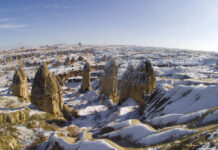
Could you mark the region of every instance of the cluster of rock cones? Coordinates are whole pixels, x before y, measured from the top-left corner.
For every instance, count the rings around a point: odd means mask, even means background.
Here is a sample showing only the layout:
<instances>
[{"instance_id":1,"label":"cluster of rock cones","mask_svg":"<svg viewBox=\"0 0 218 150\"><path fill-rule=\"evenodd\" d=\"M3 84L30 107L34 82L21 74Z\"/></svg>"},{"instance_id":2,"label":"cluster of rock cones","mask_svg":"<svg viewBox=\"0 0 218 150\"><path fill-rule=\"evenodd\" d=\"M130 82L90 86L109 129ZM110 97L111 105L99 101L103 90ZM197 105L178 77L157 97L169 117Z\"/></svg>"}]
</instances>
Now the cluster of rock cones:
<instances>
[{"instance_id":1,"label":"cluster of rock cones","mask_svg":"<svg viewBox=\"0 0 218 150\"><path fill-rule=\"evenodd\" d=\"M149 60L144 60L139 64L137 68L130 64L127 69L119 83L120 89L119 95L117 90L118 84L117 76L118 72L118 67L115 60L111 59L112 60L108 61L104 68L104 72L103 76L101 80L101 95L108 97L116 103L121 103L127 99L132 98L141 106L145 107L144 100L144 94L151 94L156 85L156 79L153 68ZM31 94L31 102L36 105L39 109L56 115L63 116L68 119L72 118L73 113L69 106L63 104L63 100L62 89L55 75L51 71L50 73L46 63L42 63L39 67L35 75L32 86ZM15 73L13 78L12 89L14 95L26 100L30 97L30 95L28 92L27 79L26 75L21 67L18 67ZM82 72L82 76L81 91L84 92L91 89L91 80L90 82L91 74L90 75L91 69L90 65L87 61L84 65Z\"/></svg>"}]
</instances>

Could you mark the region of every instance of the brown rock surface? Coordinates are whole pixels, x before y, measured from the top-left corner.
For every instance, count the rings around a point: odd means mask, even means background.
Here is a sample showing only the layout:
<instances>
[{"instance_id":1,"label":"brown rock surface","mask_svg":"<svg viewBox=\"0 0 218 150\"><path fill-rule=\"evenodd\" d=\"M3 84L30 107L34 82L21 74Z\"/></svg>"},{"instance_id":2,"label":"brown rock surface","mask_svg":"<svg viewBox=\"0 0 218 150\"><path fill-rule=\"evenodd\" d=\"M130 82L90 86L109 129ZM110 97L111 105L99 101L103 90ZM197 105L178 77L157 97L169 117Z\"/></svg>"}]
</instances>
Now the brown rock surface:
<instances>
[{"instance_id":1,"label":"brown rock surface","mask_svg":"<svg viewBox=\"0 0 218 150\"><path fill-rule=\"evenodd\" d=\"M77 61L82 61L83 59L82 55L81 57L80 55L77 59Z\"/></svg>"},{"instance_id":2,"label":"brown rock surface","mask_svg":"<svg viewBox=\"0 0 218 150\"><path fill-rule=\"evenodd\" d=\"M104 69L104 74L102 78L101 85L101 93L105 95L105 96L109 96L113 101L114 102L118 102L117 85L117 78L118 68L116 64L116 61L113 59L111 59L106 65Z\"/></svg>"},{"instance_id":3,"label":"brown rock surface","mask_svg":"<svg viewBox=\"0 0 218 150\"><path fill-rule=\"evenodd\" d=\"M68 56L65 60L64 65L66 65L66 66L71 64L71 61L69 57Z\"/></svg>"},{"instance_id":4,"label":"brown rock surface","mask_svg":"<svg viewBox=\"0 0 218 150\"><path fill-rule=\"evenodd\" d=\"M27 78L25 73L21 67L18 67L18 68L15 73L13 77L12 86L11 84L12 91L14 96L17 96L23 99L23 100L27 100L29 94L28 89L27 82Z\"/></svg>"},{"instance_id":5,"label":"brown rock surface","mask_svg":"<svg viewBox=\"0 0 218 150\"><path fill-rule=\"evenodd\" d=\"M79 116L77 112L76 111L71 109L67 104L64 104L63 107L63 114L66 119L70 121L71 119L72 121L73 117L78 117Z\"/></svg>"},{"instance_id":6,"label":"brown rock surface","mask_svg":"<svg viewBox=\"0 0 218 150\"><path fill-rule=\"evenodd\" d=\"M153 89L156 87L156 76L155 76L153 68L149 60L144 60L142 61L141 61L137 68L130 64L127 69L125 73L124 73L120 83L120 97L119 102L121 103L127 99L130 98L132 98L138 103L142 106L145 107L145 105L143 97L144 94L151 94Z\"/></svg>"},{"instance_id":7,"label":"brown rock surface","mask_svg":"<svg viewBox=\"0 0 218 150\"><path fill-rule=\"evenodd\" d=\"M75 58L73 56L71 59L71 63L72 65L75 61Z\"/></svg>"},{"instance_id":8,"label":"brown rock surface","mask_svg":"<svg viewBox=\"0 0 218 150\"><path fill-rule=\"evenodd\" d=\"M7 112L0 112L0 125L1 125L12 124L10 125L22 123L28 120L29 118L29 109L27 108L25 109L18 110Z\"/></svg>"},{"instance_id":9,"label":"brown rock surface","mask_svg":"<svg viewBox=\"0 0 218 150\"><path fill-rule=\"evenodd\" d=\"M90 73L91 68L89 63L87 61L84 65L82 74L82 78L81 91L84 92L91 89L90 76L91 76Z\"/></svg>"},{"instance_id":10,"label":"brown rock surface","mask_svg":"<svg viewBox=\"0 0 218 150\"><path fill-rule=\"evenodd\" d=\"M34 104L40 109L46 112L52 113L53 114L62 115L63 103L63 99L61 86L59 84L54 74L50 72L49 71L46 64L44 62L39 68L35 75L32 88L31 95L32 93L31 99Z\"/></svg>"},{"instance_id":11,"label":"brown rock surface","mask_svg":"<svg viewBox=\"0 0 218 150\"><path fill-rule=\"evenodd\" d=\"M61 62L59 60L55 62L53 66L54 66L56 67L61 66Z\"/></svg>"}]
</instances>

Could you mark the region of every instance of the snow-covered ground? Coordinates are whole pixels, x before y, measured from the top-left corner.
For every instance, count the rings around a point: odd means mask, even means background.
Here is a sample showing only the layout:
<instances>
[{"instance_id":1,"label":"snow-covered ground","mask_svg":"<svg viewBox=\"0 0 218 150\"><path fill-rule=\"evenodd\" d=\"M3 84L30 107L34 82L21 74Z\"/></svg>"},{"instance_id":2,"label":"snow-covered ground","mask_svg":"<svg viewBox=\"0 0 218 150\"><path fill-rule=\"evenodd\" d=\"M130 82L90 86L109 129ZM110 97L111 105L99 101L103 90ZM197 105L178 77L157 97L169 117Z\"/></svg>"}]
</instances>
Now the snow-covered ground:
<instances>
[{"instance_id":1,"label":"snow-covered ground","mask_svg":"<svg viewBox=\"0 0 218 150\"><path fill-rule=\"evenodd\" d=\"M39 146L42 149L48 149L47 144L51 145L57 143L64 149L96 149L118 149L128 147L132 144L135 148L140 147L146 147L178 140L182 139L191 135L200 134L201 130L190 126L190 122L194 124L198 127L217 124L218 118L218 102L217 98L218 88L218 68L215 63L218 58L218 53L185 50L161 48L130 46L85 46L81 48L71 45L55 45L55 48L47 50L45 46L34 51L41 54L39 57L31 57L23 58L23 68L27 76L29 92L31 92L32 82L39 63L43 61L52 61L49 65L49 70L55 74L63 74L75 70L80 70L86 61L77 61L73 64L65 66L64 62L67 57L76 59L81 56L93 66L105 64L105 57L108 61L112 56L116 60L118 67L118 93L119 91L119 82L129 63L131 63L136 66L143 59L148 59L152 62L157 79L157 87L161 92L150 99L147 103L146 109L142 111L134 99L130 98L120 105L114 105L110 99L103 99L99 96L100 90L99 86L100 78L96 77L92 84L93 90L83 93L79 91L81 83L79 80L82 77L77 77L78 81L67 81L63 87L63 95L64 103L69 105L73 109L77 111L79 116L71 121L66 122L54 130L48 127L44 128L39 125L43 122L36 120L30 120L36 124L33 128L27 128L26 124L15 125L16 131L14 135L19 136L18 140L25 146L30 144L36 139L30 135L43 131L42 132L48 141ZM30 103L24 102L20 102L18 98L13 96L10 87L15 69L20 62L15 60L6 64L0 64L0 112L7 113L28 107L30 108L29 116L33 118L37 116L42 120L46 120L46 114L36 108ZM95 135L83 140L78 138L77 141L71 143L58 134L68 135L67 127L78 126L80 134ZM217 141L217 132L211 130L212 142ZM5 58L16 53L8 52L1 55L0 58ZM61 66L52 66L58 59L61 63ZM26 62L33 64L35 61L37 65L25 65ZM16 54L27 54L33 52L20 52ZM210 141L201 147L209 147ZM0 127L0 132L4 132L5 127ZM64 52L58 56L57 52ZM95 73L103 73L100 71L92 72Z\"/></svg>"}]
</instances>

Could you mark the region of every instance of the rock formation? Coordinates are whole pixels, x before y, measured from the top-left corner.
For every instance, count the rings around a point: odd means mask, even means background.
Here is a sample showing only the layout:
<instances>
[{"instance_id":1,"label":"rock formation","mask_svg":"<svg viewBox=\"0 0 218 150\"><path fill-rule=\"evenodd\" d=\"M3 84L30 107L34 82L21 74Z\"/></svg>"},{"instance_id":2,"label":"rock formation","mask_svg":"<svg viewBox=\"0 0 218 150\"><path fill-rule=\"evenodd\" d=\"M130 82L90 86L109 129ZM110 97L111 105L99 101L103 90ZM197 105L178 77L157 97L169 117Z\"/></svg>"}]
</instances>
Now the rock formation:
<instances>
[{"instance_id":1,"label":"rock formation","mask_svg":"<svg viewBox=\"0 0 218 150\"><path fill-rule=\"evenodd\" d=\"M120 84L120 96L119 103L121 103L127 99L130 98L132 98L138 103L142 106L145 107L144 99L144 95L146 94L148 95L152 93L152 91L156 86L156 76L155 76L153 68L149 60L146 59L146 60L141 61L137 68L130 64L129 65L126 71L123 75Z\"/></svg>"},{"instance_id":2,"label":"rock formation","mask_svg":"<svg viewBox=\"0 0 218 150\"><path fill-rule=\"evenodd\" d=\"M82 61L83 59L82 55L81 57L80 55L77 59L77 61Z\"/></svg>"},{"instance_id":3,"label":"rock formation","mask_svg":"<svg viewBox=\"0 0 218 150\"><path fill-rule=\"evenodd\" d=\"M71 61L69 57L68 56L65 60L64 65L66 65L66 66L71 64Z\"/></svg>"},{"instance_id":4,"label":"rock formation","mask_svg":"<svg viewBox=\"0 0 218 150\"><path fill-rule=\"evenodd\" d=\"M20 147L22 147L20 143L18 142L16 138L11 135L5 134L1 134L0 139L0 150L14 150L23 149Z\"/></svg>"},{"instance_id":5,"label":"rock formation","mask_svg":"<svg viewBox=\"0 0 218 150\"><path fill-rule=\"evenodd\" d=\"M12 62L13 59L12 56L10 56L7 58L7 62Z\"/></svg>"},{"instance_id":6,"label":"rock formation","mask_svg":"<svg viewBox=\"0 0 218 150\"><path fill-rule=\"evenodd\" d=\"M63 103L63 99L61 86L59 84L54 74L50 72L49 71L46 64L44 62L39 68L35 75L32 88L31 95L32 93L31 100L39 109L40 109L46 112L47 112L58 115L62 115Z\"/></svg>"},{"instance_id":7,"label":"rock formation","mask_svg":"<svg viewBox=\"0 0 218 150\"><path fill-rule=\"evenodd\" d=\"M81 91L84 92L91 89L90 76L91 76L90 73L91 68L89 63L87 61L84 65L82 74L82 78Z\"/></svg>"},{"instance_id":8,"label":"rock formation","mask_svg":"<svg viewBox=\"0 0 218 150\"><path fill-rule=\"evenodd\" d=\"M19 97L23 99L21 100L27 100L28 98L29 93L28 90L27 81L27 77L25 73L21 67L18 67L18 68L15 73L13 77L13 79L11 87L12 91L14 96L18 96Z\"/></svg>"},{"instance_id":9,"label":"rock formation","mask_svg":"<svg viewBox=\"0 0 218 150\"><path fill-rule=\"evenodd\" d=\"M72 65L75 61L75 58L73 56L71 59L71 63Z\"/></svg>"},{"instance_id":10,"label":"rock formation","mask_svg":"<svg viewBox=\"0 0 218 150\"><path fill-rule=\"evenodd\" d=\"M52 65L56 67L61 66L61 62L59 60L57 61Z\"/></svg>"},{"instance_id":11,"label":"rock formation","mask_svg":"<svg viewBox=\"0 0 218 150\"><path fill-rule=\"evenodd\" d=\"M7 112L8 113L4 112L0 112L0 125L13 124L11 125L16 124L22 123L28 120L29 118L29 110L30 112L29 108L24 108L26 109L20 109L19 111L19 109L15 111Z\"/></svg>"},{"instance_id":12,"label":"rock formation","mask_svg":"<svg viewBox=\"0 0 218 150\"><path fill-rule=\"evenodd\" d=\"M64 104L63 107L63 114L66 119L70 121L71 119L72 121L73 117L78 117L79 116L77 112L78 111L73 110L66 104Z\"/></svg>"},{"instance_id":13,"label":"rock formation","mask_svg":"<svg viewBox=\"0 0 218 150\"><path fill-rule=\"evenodd\" d=\"M114 102L118 102L117 87L117 78L118 68L114 59L111 59L106 65L104 69L104 74L102 78L101 85L101 93L105 95L105 96L109 96L113 101Z\"/></svg>"}]
</instances>

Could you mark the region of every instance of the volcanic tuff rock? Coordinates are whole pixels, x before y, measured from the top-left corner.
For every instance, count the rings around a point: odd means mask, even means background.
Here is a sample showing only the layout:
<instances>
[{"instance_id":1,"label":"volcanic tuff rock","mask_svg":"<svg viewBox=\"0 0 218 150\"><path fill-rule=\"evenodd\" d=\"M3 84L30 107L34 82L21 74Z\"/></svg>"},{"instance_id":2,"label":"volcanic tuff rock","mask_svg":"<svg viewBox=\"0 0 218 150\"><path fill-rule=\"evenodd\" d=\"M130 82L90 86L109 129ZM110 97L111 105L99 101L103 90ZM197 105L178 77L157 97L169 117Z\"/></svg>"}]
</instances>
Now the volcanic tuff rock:
<instances>
[{"instance_id":1,"label":"volcanic tuff rock","mask_svg":"<svg viewBox=\"0 0 218 150\"><path fill-rule=\"evenodd\" d=\"M141 61L137 68L136 68L131 64L129 64L129 65L125 73L124 73L120 83L120 98L119 102L121 103L127 99L130 98L132 98L138 103L142 106L145 107L144 100L144 95L147 94L151 94L153 89L156 87L156 76L155 76L153 68L149 60L146 59L146 60Z\"/></svg>"},{"instance_id":2,"label":"volcanic tuff rock","mask_svg":"<svg viewBox=\"0 0 218 150\"><path fill-rule=\"evenodd\" d=\"M35 75L34 79L31 93L32 95L31 100L38 108L42 110L53 114L62 115L63 103L63 99L61 86L59 84L54 74L50 72L49 71L47 66L44 62L39 68Z\"/></svg>"},{"instance_id":3,"label":"volcanic tuff rock","mask_svg":"<svg viewBox=\"0 0 218 150\"><path fill-rule=\"evenodd\" d=\"M73 56L71 59L71 63L72 65L75 61L75 58Z\"/></svg>"},{"instance_id":4,"label":"volcanic tuff rock","mask_svg":"<svg viewBox=\"0 0 218 150\"><path fill-rule=\"evenodd\" d=\"M53 66L54 66L56 67L61 66L61 62L59 60L55 62Z\"/></svg>"},{"instance_id":5,"label":"volcanic tuff rock","mask_svg":"<svg viewBox=\"0 0 218 150\"><path fill-rule=\"evenodd\" d=\"M23 99L23 100L27 100L28 95L29 95L27 83L27 77L25 73L21 67L18 67L18 68L15 73L13 77L12 86L11 84L12 91L14 96L17 96Z\"/></svg>"},{"instance_id":6,"label":"volcanic tuff rock","mask_svg":"<svg viewBox=\"0 0 218 150\"><path fill-rule=\"evenodd\" d=\"M5 134L1 134L0 139L0 150L16 150L21 149L21 146L19 142L17 141L15 137Z\"/></svg>"},{"instance_id":7,"label":"volcanic tuff rock","mask_svg":"<svg viewBox=\"0 0 218 150\"><path fill-rule=\"evenodd\" d=\"M7 58L7 62L12 62L13 60L12 56L10 56Z\"/></svg>"},{"instance_id":8,"label":"volcanic tuff rock","mask_svg":"<svg viewBox=\"0 0 218 150\"><path fill-rule=\"evenodd\" d=\"M82 55L81 57L80 55L77 59L77 61L82 61L83 59Z\"/></svg>"},{"instance_id":9,"label":"volcanic tuff rock","mask_svg":"<svg viewBox=\"0 0 218 150\"><path fill-rule=\"evenodd\" d=\"M64 65L70 65L71 63L71 61L69 57L68 56L65 60Z\"/></svg>"},{"instance_id":10,"label":"volcanic tuff rock","mask_svg":"<svg viewBox=\"0 0 218 150\"><path fill-rule=\"evenodd\" d=\"M101 93L105 95L105 96L109 96L114 102L117 102L118 101L117 88L117 78L118 68L116 64L116 61L113 59L111 59L106 65L104 69L104 74L102 78L101 85Z\"/></svg>"},{"instance_id":11,"label":"volcanic tuff rock","mask_svg":"<svg viewBox=\"0 0 218 150\"><path fill-rule=\"evenodd\" d=\"M89 63L87 61L84 65L82 74L82 78L81 91L84 92L91 89L90 76L91 76L90 73L91 68Z\"/></svg>"},{"instance_id":12,"label":"volcanic tuff rock","mask_svg":"<svg viewBox=\"0 0 218 150\"><path fill-rule=\"evenodd\" d=\"M16 124L24 122L28 120L29 118L29 110L30 112L29 108L24 108L26 109L17 110L9 112L0 112L0 125L2 125L9 124L7 123L14 125L12 124Z\"/></svg>"},{"instance_id":13,"label":"volcanic tuff rock","mask_svg":"<svg viewBox=\"0 0 218 150\"><path fill-rule=\"evenodd\" d=\"M74 118L72 117L78 117L79 116L76 110L74 110L69 107L69 105L65 104L63 106L63 114L66 119L70 121Z\"/></svg>"}]
</instances>

